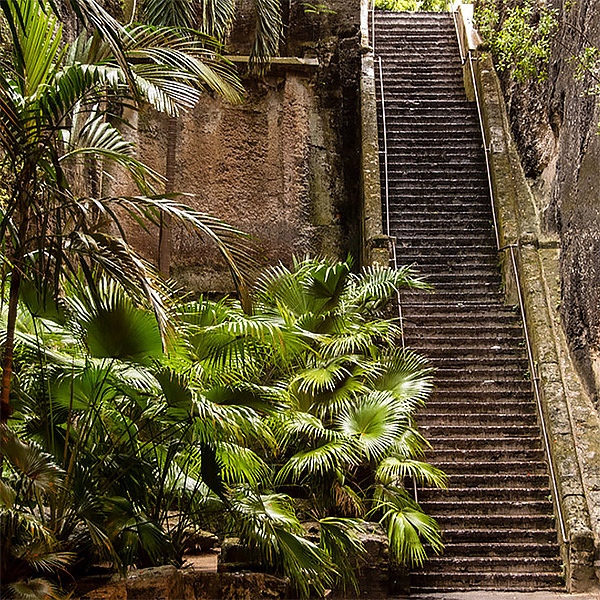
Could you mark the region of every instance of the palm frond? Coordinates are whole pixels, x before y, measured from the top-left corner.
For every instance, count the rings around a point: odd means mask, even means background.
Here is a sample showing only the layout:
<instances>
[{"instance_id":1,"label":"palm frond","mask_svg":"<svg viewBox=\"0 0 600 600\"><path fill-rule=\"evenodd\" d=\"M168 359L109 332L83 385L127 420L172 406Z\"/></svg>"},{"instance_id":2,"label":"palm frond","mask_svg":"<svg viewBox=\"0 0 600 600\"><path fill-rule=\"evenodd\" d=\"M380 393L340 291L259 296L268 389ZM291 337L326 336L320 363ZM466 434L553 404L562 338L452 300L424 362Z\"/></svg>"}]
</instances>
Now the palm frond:
<instances>
[{"instance_id":1,"label":"palm frond","mask_svg":"<svg viewBox=\"0 0 600 600\"><path fill-rule=\"evenodd\" d=\"M187 0L145 0L143 4L143 11L145 18L145 22L155 26L166 27L193 28L195 24L194 3Z\"/></svg>"},{"instance_id":2,"label":"palm frond","mask_svg":"<svg viewBox=\"0 0 600 600\"><path fill-rule=\"evenodd\" d=\"M202 14L201 31L218 39L224 41L231 30L235 19L235 14L236 4L235 0L201 0L202 10Z\"/></svg>"},{"instance_id":3,"label":"palm frond","mask_svg":"<svg viewBox=\"0 0 600 600\"><path fill-rule=\"evenodd\" d=\"M425 359L410 351L404 351L398 349L381 358L387 372L373 384L375 388L382 391L388 391L394 394L398 400L411 404L415 407L423 404L433 389L432 370Z\"/></svg>"},{"instance_id":4,"label":"palm frond","mask_svg":"<svg viewBox=\"0 0 600 600\"><path fill-rule=\"evenodd\" d=\"M334 517L326 517L319 520L320 532L320 546L327 552L336 568L341 584L342 590L346 591L347 587L352 587L355 593L359 591L356 575L356 567L367 557L367 551L359 536L364 532L364 522L358 519Z\"/></svg>"},{"instance_id":5,"label":"palm frond","mask_svg":"<svg viewBox=\"0 0 600 600\"><path fill-rule=\"evenodd\" d=\"M373 459L377 460L383 458L393 447L396 441L408 424L408 419L397 402L375 396L357 399L342 410L336 422L336 426L346 435L355 441L356 445L361 448L368 460Z\"/></svg>"},{"instance_id":6,"label":"palm frond","mask_svg":"<svg viewBox=\"0 0 600 600\"><path fill-rule=\"evenodd\" d=\"M276 483L281 483L290 478L295 482L304 477L326 478L338 471L342 471L360 462L360 455L353 440L340 439L331 441L313 449L298 452L292 456L277 474L275 479Z\"/></svg>"},{"instance_id":7,"label":"palm frond","mask_svg":"<svg viewBox=\"0 0 600 600\"><path fill-rule=\"evenodd\" d=\"M239 445L225 442L221 442L218 446L217 453L218 458L221 464L221 470L223 478L231 485L236 484L247 483L256 488L259 484L268 485L269 477L269 467L257 454L250 449Z\"/></svg>"},{"instance_id":8,"label":"palm frond","mask_svg":"<svg viewBox=\"0 0 600 600\"><path fill-rule=\"evenodd\" d=\"M276 56L279 51L279 46L283 32L283 27L281 15L281 5L279 0L255 0L255 6L257 18L256 24L255 37L251 53L250 66L255 70L260 71L264 69L270 58Z\"/></svg>"},{"instance_id":9,"label":"palm frond","mask_svg":"<svg viewBox=\"0 0 600 600\"><path fill-rule=\"evenodd\" d=\"M60 600L64 597L60 592L59 588L55 584L44 578L32 578L27 580L21 580L7 584L11 596L16 600Z\"/></svg>"},{"instance_id":10,"label":"palm frond","mask_svg":"<svg viewBox=\"0 0 600 600\"><path fill-rule=\"evenodd\" d=\"M383 459L379 464L375 474L376 480L384 484L389 484L397 486L401 485L403 480L408 477L416 482L417 484L445 488L448 480L447 475L442 471L427 463L397 455L392 455Z\"/></svg>"},{"instance_id":11,"label":"palm frond","mask_svg":"<svg viewBox=\"0 0 600 600\"><path fill-rule=\"evenodd\" d=\"M32 486L42 492L55 492L63 478L63 474L53 460L51 456L35 444L22 442L13 431L3 424L0 427L0 443L3 455L16 470L19 476L27 479Z\"/></svg>"},{"instance_id":12,"label":"palm frond","mask_svg":"<svg viewBox=\"0 0 600 600\"><path fill-rule=\"evenodd\" d=\"M379 309L393 299L401 287L408 287L422 289L431 289L430 285L422 278L418 276L411 267L403 266L397 269L378 266L367 266L361 274L352 276L349 291L349 301L367 310L372 311Z\"/></svg>"}]
</instances>

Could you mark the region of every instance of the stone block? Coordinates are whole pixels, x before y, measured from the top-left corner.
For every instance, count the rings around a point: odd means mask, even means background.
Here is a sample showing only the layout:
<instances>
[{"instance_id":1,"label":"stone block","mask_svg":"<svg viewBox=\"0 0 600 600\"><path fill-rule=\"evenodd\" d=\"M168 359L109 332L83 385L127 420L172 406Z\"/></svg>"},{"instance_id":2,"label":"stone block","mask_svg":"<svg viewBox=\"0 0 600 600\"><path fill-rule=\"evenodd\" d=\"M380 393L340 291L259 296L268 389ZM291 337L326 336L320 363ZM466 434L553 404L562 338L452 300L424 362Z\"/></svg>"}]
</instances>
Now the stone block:
<instances>
[{"instance_id":1,"label":"stone block","mask_svg":"<svg viewBox=\"0 0 600 600\"><path fill-rule=\"evenodd\" d=\"M282 600L289 597L289 581L285 578L263 573L223 573L191 572L186 574L186 578L191 584L196 600Z\"/></svg>"},{"instance_id":2,"label":"stone block","mask_svg":"<svg viewBox=\"0 0 600 600\"><path fill-rule=\"evenodd\" d=\"M183 577L176 567L171 565L164 565L164 566L142 569L134 571L129 575L126 581L127 593L127 600L184 600L184 590Z\"/></svg>"},{"instance_id":3,"label":"stone block","mask_svg":"<svg viewBox=\"0 0 600 600\"><path fill-rule=\"evenodd\" d=\"M125 579L115 575L111 577L99 577L93 576L80 578L77 582L75 593L74 600L127 600L127 591Z\"/></svg>"}]
</instances>

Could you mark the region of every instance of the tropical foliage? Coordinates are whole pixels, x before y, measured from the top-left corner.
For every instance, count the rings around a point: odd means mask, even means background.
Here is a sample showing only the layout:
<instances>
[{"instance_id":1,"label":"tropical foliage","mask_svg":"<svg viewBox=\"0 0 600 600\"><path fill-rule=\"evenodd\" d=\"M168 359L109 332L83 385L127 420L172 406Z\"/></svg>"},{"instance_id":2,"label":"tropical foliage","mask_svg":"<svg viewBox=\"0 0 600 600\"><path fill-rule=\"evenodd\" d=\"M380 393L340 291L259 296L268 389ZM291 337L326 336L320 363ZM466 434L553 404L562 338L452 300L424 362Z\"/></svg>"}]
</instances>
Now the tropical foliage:
<instances>
[{"instance_id":1,"label":"tropical foliage","mask_svg":"<svg viewBox=\"0 0 600 600\"><path fill-rule=\"evenodd\" d=\"M415 429L414 414L431 387L429 371L420 358L395 350L399 324L377 316L400 284L424 285L407 270L371 269L353 276L349 264L307 260L297 262L291 270L279 266L266 275L255 290L253 315L246 314L237 300L173 302L168 309L173 328L165 351L153 312L141 305L117 283L99 279L91 291L76 285L66 286L58 304L48 311L24 298L19 305L15 352L17 383L13 389L14 411L9 428L2 428L2 449L5 459L0 508L3 543L2 560L3 585L14 594L43 588L49 595L61 582L61 571L76 574L97 562L110 562L116 569L181 561L187 538L199 527L216 526L220 534L237 534L274 570L288 574L302 595L353 581L363 519L380 521L389 533L392 550L400 560L420 562L424 556L421 538L440 549L439 531L409 495L404 485L406 477L443 486L444 475L420 460L425 443ZM321 538L307 536L302 521L317 522Z\"/></svg>"},{"instance_id":2,"label":"tropical foliage","mask_svg":"<svg viewBox=\"0 0 600 600\"><path fill-rule=\"evenodd\" d=\"M138 25L118 28L119 54L129 65L125 72L108 44L95 33L84 32L71 44L64 43L61 24L46 5L37 0L21 0L1 4L11 38L0 59L0 132L2 180L0 234L2 253L2 282L10 287L2 382L3 421L7 417L16 308L21 284L44 305L59 295L63 278L94 287L94 273L100 269L122 284L138 299L144 298L153 307L162 330L166 324L159 286L151 268L128 246L121 223L125 213L142 225L157 222L159 213L167 213L216 241L240 280L236 258L246 256L236 239L237 231L218 220L188 209L173 198L155 194L160 177L136 158L134 146L124 137L120 108L140 98L171 114L194 105L203 89L211 89L235 101L243 91L236 75L218 54L215 42L190 32ZM110 177L111 169L129 175L139 190L138 196L104 197L102 179Z\"/></svg>"},{"instance_id":3,"label":"tropical foliage","mask_svg":"<svg viewBox=\"0 0 600 600\"><path fill-rule=\"evenodd\" d=\"M557 10L552 8L545 2L534 2L530 0L524 0L511 7L506 7L494 0L487 0L477 3L476 18L480 33L489 46L499 70L508 72L515 81L523 82L533 78L540 80L547 78L547 69L553 37L558 27Z\"/></svg>"},{"instance_id":4,"label":"tropical foliage","mask_svg":"<svg viewBox=\"0 0 600 600\"><path fill-rule=\"evenodd\" d=\"M196 29L224 43L232 29L237 12L237 0L202 0L195 2L188 0L145 0L141 5L144 21L157 25ZM250 63L253 69L262 70L273 56L277 55L283 32L282 13L280 0L253 0L253 7L255 16L254 39L250 57Z\"/></svg>"},{"instance_id":5,"label":"tropical foliage","mask_svg":"<svg viewBox=\"0 0 600 600\"><path fill-rule=\"evenodd\" d=\"M394 11L426 11L441 12L446 10L451 0L375 0L375 6L380 9Z\"/></svg>"}]
</instances>

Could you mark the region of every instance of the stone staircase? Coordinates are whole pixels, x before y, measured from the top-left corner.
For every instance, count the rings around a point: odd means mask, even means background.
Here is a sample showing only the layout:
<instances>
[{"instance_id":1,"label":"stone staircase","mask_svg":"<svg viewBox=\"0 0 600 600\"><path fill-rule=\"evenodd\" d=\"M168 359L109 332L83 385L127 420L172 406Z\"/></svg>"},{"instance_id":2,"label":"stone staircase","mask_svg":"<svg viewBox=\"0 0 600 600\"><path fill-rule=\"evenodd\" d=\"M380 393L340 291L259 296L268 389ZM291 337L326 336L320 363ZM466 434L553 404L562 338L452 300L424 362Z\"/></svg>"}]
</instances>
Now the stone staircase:
<instances>
[{"instance_id":1,"label":"stone staircase","mask_svg":"<svg viewBox=\"0 0 600 600\"><path fill-rule=\"evenodd\" d=\"M433 446L427 458L449 475L449 490L419 489L419 503L439 521L444 533L445 551L411 574L411 591L416 594L473 589L521 590L560 588L563 584L548 478L531 386L526 376L527 364L521 325L514 311L503 303L482 143L475 105L466 99L453 20L450 14L376 12L375 53L382 58L389 158L390 234L396 237L399 264L414 264L435 287L435 293L405 292L402 299L407 346L430 358L436 369L436 390L420 417L420 429ZM379 97L380 146L383 150L381 101Z\"/></svg>"}]
</instances>

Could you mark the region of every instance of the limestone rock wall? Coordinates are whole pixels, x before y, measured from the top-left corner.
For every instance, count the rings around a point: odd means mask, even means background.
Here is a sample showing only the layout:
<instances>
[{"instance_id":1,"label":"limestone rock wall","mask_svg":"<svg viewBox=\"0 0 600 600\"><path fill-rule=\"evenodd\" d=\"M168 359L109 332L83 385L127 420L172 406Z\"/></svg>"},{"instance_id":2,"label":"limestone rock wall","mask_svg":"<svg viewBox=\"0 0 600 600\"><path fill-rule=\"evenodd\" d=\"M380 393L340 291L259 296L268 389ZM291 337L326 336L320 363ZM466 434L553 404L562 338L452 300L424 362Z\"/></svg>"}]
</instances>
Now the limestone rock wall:
<instances>
[{"instance_id":1,"label":"limestone rock wall","mask_svg":"<svg viewBox=\"0 0 600 600\"><path fill-rule=\"evenodd\" d=\"M521 155L522 163L535 195L541 229L549 238L556 237L561 249L561 316L570 346L588 390L598 403L600 384L600 140L598 133L600 110L597 99L585 94L594 81L589 77L580 82L574 79L576 64L570 59L579 53L583 47L591 45L600 46L600 4L595 0L552 0L560 15L560 27L553 45L548 80L524 85L517 84L502 76L503 87L514 137Z\"/></svg>"},{"instance_id":2,"label":"limestone rock wall","mask_svg":"<svg viewBox=\"0 0 600 600\"><path fill-rule=\"evenodd\" d=\"M178 118L174 189L187 195L183 200L192 207L225 220L253 236L264 263L291 262L291 256L309 253L345 257L349 252L359 255L359 119L358 108L359 46L359 1L345 2L334 0L331 9L339 4L340 11L333 14L306 14L298 2L283 2L287 24L283 55L318 59L318 66L299 66L276 64L261 78L245 78L246 98L241 105L232 105L207 93L193 111ZM232 290L232 281L217 250L180 226L172 227L171 274L192 289L222 292ZM149 110L142 112L137 122L137 131L130 132L139 147L139 156L161 174L165 174L168 127L166 117ZM249 54L254 30L254 2L242 0L237 21L226 51L240 55ZM129 240L154 262L157 258L158 232L155 227L146 233L133 224L128 229ZM127 191L127 183L117 182L110 191Z\"/></svg>"}]
</instances>

